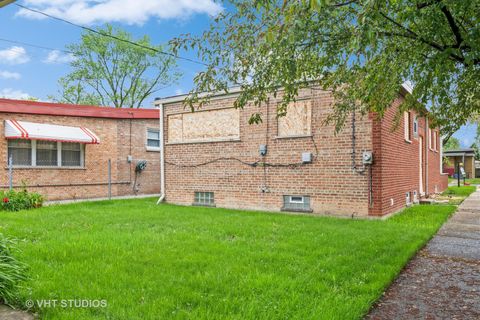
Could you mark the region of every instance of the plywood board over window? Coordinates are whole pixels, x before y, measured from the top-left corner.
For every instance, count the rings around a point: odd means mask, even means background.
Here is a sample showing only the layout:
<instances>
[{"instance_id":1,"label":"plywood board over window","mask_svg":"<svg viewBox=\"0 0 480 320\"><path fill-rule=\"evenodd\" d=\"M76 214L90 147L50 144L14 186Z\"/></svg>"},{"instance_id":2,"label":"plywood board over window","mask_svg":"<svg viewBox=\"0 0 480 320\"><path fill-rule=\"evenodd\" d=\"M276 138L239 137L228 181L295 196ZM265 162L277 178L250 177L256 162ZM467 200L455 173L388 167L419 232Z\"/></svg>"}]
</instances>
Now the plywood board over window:
<instances>
[{"instance_id":1,"label":"plywood board over window","mask_svg":"<svg viewBox=\"0 0 480 320\"><path fill-rule=\"evenodd\" d=\"M200 142L219 141L238 140L240 137L240 113L238 109L232 108L224 109L201 111L178 114L168 116L168 143L187 143Z\"/></svg>"},{"instance_id":2,"label":"plywood board over window","mask_svg":"<svg viewBox=\"0 0 480 320\"><path fill-rule=\"evenodd\" d=\"M290 103L287 107L287 115L278 119L278 137L286 137L307 136L311 135L312 107L311 100L303 100Z\"/></svg>"}]
</instances>

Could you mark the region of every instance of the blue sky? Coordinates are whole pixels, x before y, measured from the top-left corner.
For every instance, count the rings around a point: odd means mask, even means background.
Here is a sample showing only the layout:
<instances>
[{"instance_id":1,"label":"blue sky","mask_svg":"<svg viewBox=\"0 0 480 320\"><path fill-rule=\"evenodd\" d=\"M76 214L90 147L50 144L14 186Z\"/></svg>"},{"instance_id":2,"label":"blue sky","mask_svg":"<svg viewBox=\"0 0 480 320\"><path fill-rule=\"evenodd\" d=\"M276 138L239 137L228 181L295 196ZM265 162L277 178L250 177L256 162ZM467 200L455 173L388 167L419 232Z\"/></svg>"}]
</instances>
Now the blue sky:
<instances>
[{"instance_id":1,"label":"blue sky","mask_svg":"<svg viewBox=\"0 0 480 320\"><path fill-rule=\"evenodd\" d=\"M185 33L199 34L208 27L211 17L223 8L212 0L110 0L18 0L19 3L83 25L98 26L108 22L121 27L137 37L149 35L153 44L161 44L176 36ZM35 48L20 44L13 44L0 40L0 96L12 98L23 98L30 96L44 100L57 92L57 80L69 72L69 57L63 53ZM79 41L82 30L73 26L23 11L13 4L0 9L0 38L34 44L57 49L64 49L65 45ZM179 60L178 64L183 76L178 82L156 93L155 96L166 96L188 92L192 87L192 79L202 66ZM455 135L460 141L463 147L469 147L473 141L476 126L470 125L461 128ZM184 52L181 56L196 58L194 52ZM152 103L154 97L151 97L146 104Z\"/></svg>"}]
</instances>

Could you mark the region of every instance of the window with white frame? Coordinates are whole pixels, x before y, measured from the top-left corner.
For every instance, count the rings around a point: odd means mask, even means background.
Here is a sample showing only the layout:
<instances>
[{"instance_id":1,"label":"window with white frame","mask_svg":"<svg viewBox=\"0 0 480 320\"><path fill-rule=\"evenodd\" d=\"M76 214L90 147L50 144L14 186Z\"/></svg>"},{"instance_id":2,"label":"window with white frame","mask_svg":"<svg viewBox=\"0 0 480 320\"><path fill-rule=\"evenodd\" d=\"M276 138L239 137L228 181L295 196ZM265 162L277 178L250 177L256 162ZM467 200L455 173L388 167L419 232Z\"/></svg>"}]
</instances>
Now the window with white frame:
<instances>
[{"instance_id":1,"label":"window with white frame","mask_svg":"<svg viewBox=\"0 0 480 320\"><path fill-rule=\"evenodd\" d=\"M29 140L23 140L17 139L19 140L8 140L8 156L7 163L11 157L13 162L12 164L16 166L32 166L32 142Z\"/></svg>"},{"instance_id":2,"label":"window with white frame","mask_svg":"<svg viewBox=\"0 0 480 320\"><path fill-rule=\"evenodd\" d=\"M73 167L77 167L82 166L82 145L79 143L67 143L65 142L61 144L61 165L64 166Z\"/></svg>"},{"instance_id":3,"label":"window with white frame","mask_svg":"<svg viewBox=\"0 0 480 320\"><path fill-rule=\"evenodd\" d=\"M160 147L160 131L157 129L149 129L151 128L147 129L147 149L157 149L157 151Z\"/></svg>"},{"instance_id":4,"label":"window with white frame","mask_svg":"<svg viewBox=\"0 0 480 320\"><path fill-rule=\"evenodd\" d=\"M436 151L438 151L437 144L437 131L434 130L433 133L433 149Z\"/></svg>"},{"instance_id":5,"label":"window with white frame","mask_svg":"<svg viewBox=\"0 0 480 320\"><path fill-rule=\"evenodd\" d=\"M302 195L284 195L283 198L283 205L282 210L285 211L311 212L310 201L310 196Z\"/></svg>"},{"instance_id":6,"label":"window with white frame","mask_svg":"<svg viewBox=\"0 0 480 320\"><path fill-rule=\"evenodd\" d=\"M84 167L84 156L85 148L84 144L78 143L50 141L13 139L12 140L8 140L8 155L7 164L11 156L14 167L15 166L51 167Z\"/></svg>"},{"instance_id":7,"label":"window with white frame","mask_svg":"<svg viewBox=\"0 0 480 320\"><path fill-rule=\"evenodd\" d=\"M406 111L404 113L404 137L406 141L411 142L411 119L410 112Z\"/></svg>"},{"instance_id":8,"label":"window with white frame","mask_svg":"<svg viewBox=\"0 0 480 320\"><path fill-rule=\"evenodd\" d=\"M36 166L58 166L58 149L57 142L53 141L36 141Z\"/></svg>"},{"instance_id":9,"label":"window with white frame","mask_svg":"<svg viewBox=\"0 0 480 320\"><path fill-rule=\"evenodd\" d=\"M413 131L414 137L418 137L418 116L416 116L414 117L413 126Z\"/></svg>"}]
</instances>

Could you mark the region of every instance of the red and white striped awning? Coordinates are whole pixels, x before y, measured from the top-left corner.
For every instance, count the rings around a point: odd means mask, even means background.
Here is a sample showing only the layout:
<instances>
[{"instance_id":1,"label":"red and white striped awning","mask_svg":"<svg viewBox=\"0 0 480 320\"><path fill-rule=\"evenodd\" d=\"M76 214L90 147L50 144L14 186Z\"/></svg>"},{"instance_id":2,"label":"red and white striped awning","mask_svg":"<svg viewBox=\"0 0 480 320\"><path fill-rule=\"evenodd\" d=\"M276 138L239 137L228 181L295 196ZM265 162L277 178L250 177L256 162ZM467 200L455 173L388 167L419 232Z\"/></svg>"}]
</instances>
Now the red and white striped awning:
<instances>
[{"instance_id":1,"label":"red and white striped awning","mask_svg":"<svg viewBox=\"0 0 480 320\"><path fill-rule=\"evenodd\" d=\"M41 140L68 142L75 142L87 144L98 144L100 140L92 131L87 128L47 124L13 120L5 120L5 138L10 139L18 139Z\"/></svg>"}]
</instances>

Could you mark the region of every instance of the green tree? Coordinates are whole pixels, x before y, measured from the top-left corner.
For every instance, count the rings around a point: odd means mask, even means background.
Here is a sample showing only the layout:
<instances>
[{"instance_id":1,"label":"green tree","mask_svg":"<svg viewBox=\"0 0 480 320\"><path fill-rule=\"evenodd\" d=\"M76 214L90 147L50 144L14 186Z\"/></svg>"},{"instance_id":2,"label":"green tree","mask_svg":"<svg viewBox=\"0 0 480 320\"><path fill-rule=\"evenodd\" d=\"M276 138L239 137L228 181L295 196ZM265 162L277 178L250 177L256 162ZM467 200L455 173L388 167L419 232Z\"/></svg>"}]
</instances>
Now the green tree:
<instances>
[{"instance_id":1,"label":"green tree","mask_svg":"<svg viewBox=\"0 0 480 320\"><path fill-rule=\"evenodd\" d=\"M460 142L457 138L453 137L450 137L446 142L443 147L445 151L453 150L457 150L460 149Z\"/></svg>"},{"instance_id":2,"label":"green tree","mask_svg":"<svg viewBox=\"0 0 480 320\"><path fill-rule=\"evenodd\" d=\"M480 123L477 122L476 135L474 142L471 147L472 148L475 150L475 158L476 160L480 160Z\"/></svg>"},{"instance_id":3,"label":"green tree","mask_svg":"<svg viewBox=\"0 0 480 320\"><path fill-rule=\"evenodd\" d=\"M480 0L459 1L454 0L273 0L232 0L230 8L215 18L210 28L200 36L184 35L171 41L175 52L193 48L208 66L195 77L195 87L187 101L191 107L208 102L208 96L199 95L198 92L226 91L234 84L244 89L234 105L241 108L251 101L260 108L251 118L251 122L261 121L262 114L261 107L271 94L277 94L282 89L282 103L278 106L277 115L285 115L287 103L294 100L300 89L314 83L326 90L331 90L335 97L334 111L327 119L340 129L349 113L355 108L365 113L373 110L381 116L397 96L400 84L408 80L413 84L413 92L402 106L402 110L409 108L421 109L420 105L429 105L432 123L443 127L447 138L480 109L480 40Z\"/></svg>"},{"instance_id":4,"label":"green tree","mask_svg":"<svg viewBox=\"0 0 480 320\"><path fill-rule=\"evenodd\" d=\"M68 45L68 50L72 52L75 58L71 63L72 71L64 77L59 80L60 89L58 95L52 99L62 102L92 105L112 105L118 108L122 107L135 108L141 107L145 99L157 91L175 82L180 75L176 70L176 62L173 56L163 54L95 33L88 31L82 35L80 43ZM130 34L120 29L108 25L104 28L97 29L100 33L109 35L121 39L135 42L143 46L151 47L161 51L165 50L160 46L152 46L147 36L133 40Z\"/></svg>"}]
</instances>

